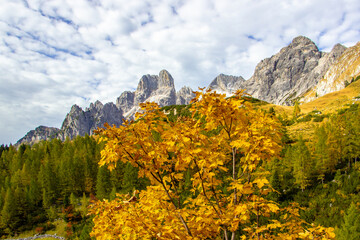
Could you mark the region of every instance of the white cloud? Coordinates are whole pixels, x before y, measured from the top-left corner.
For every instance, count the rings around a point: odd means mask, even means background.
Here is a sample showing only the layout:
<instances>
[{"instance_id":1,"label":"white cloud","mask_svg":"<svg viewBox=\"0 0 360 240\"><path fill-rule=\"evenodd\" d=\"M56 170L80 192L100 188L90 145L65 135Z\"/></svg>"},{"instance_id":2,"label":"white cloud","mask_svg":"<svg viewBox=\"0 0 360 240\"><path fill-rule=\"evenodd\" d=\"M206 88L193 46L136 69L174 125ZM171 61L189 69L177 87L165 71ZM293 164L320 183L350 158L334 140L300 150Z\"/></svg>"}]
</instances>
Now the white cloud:
<instances>
[{"instance_id":1,"label":"white cloud","mask_svg":"<svg viewBox=\"0 0 360 240\"><path fill-rule=\"evenodd\" d=\"M156 74L162 69L166 69L173 75L177 89L188 84L194 89L200 86L206 86L220 73L250 77L257 63L265 57L269 57L291 42L294 37L305 34L318 44L320 49L329 50L338 42L350 46L360 40L360 3L356 0L296 0L292 1L280 0L246 0L242 1L224 0L136 0L129 1L101 0L5 0L0 9L0 99L2 103L0 111L3 115L0 119L1 143L15 142L27 132L39 125L60 127L64 117L74 103L86 108L92 102L98 99L103 102L114 101L124 90L134 90L140 77L145 74Z\"/></svg>"}]
</instances>

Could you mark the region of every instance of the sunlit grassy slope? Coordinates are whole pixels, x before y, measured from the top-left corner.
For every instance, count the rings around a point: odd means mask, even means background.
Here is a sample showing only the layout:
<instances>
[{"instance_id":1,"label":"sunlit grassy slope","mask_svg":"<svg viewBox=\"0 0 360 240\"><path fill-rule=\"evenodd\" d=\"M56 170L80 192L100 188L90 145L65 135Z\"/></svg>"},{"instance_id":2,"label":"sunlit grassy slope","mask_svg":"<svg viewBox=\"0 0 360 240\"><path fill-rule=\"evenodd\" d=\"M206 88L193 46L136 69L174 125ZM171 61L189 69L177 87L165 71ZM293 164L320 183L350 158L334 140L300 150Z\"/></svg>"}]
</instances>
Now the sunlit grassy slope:
<instances>
[{"instance_id":1,"label":"sunlit grassy slope","mask_svg":"<svg viewBox=\"0 0 360 240\"><path fill-rule=\"evenodd\" d=\"M352 83L347 87L339 91L333 92L325 95L311 102L301 105L301 108L304 113L307 113L316 109L323 112L324 113L332 113L339 109L343 108L347 104L351 104L357 101L353 98L360 96L360 81L357 81Z\"/></svg>"},{"instance_id":2,"label":"sunlit grassy slope","mask_svg":"<svg viewBox=\"0 0 360 240\"><path fill-rule=\"evenodd\" d=\"M325 95L311 102L300 105L301 113L299 119L309 114L313 111L318 111L322 114L329 114L336 113L337 110L348 107L351 104L356 103L360 103L360 80L350 84L349 86L339 91L333 92ZM302 135L304 139L311 140L313 135L314 127L317 125L321 124L321 122L316 122L312 120L311 121L301 122L296 122L292 125L287 127L288 133L291 138L295 139ZM272 107L274 108L277 115L286 116L290 119L293 117L293 106L283 106L268 104L263 106L263 110L268 110ZM326 117L322 122L327 121ZM355 98L359 96L359 99Z\"/></svg>"},{"instance_id":3,"label":"sunlit grassy slope","mask_svg":"<svg viewBox=\"0 0 360 240\"><path fill-rule=\"evenodd\" d=\"M351 104L357 102L356 97L360 96L360 80L350 84L349 86L339 91L333 92L325 95L319 98L307 103L300 105L301 113L306 114L312 111L316 110L326 114L327 113L333 113L342 108L346 107L346 104ZM290 116L293 111L293 107L269 104L264 107L264 109L268 109L273 106L278 113L286 113ZM360 98L359 101L360 104Z\"/></svg>"},{"instance_id":4,"label":"sunlit grassy slope","mask_svg":"<svg viewBox=\"0 0 360 240\"><path fill-rule=\"evenodd\" d=\"M291 125L287 127L288 133L292 139L297 139L301 134L304 139L311 141L315 126L327 121L327 117L320 121L315 121L313 117L310 121L301 121L301 118L303 118L310 114L313 116L317 115L313 112L318 111L319 116L329 115L336 112L337 110L348 107L351 103L360 103L360 98L356 100L356 97L360 97L360 80L359 80L352 83L347 87L341 90L327 94L310 102L300 105L301 113L297 120ZM289 120L293 119L293 114L294 106L284 106L271 104L251 97L245 97L244 100L252 103L255 108L260 108L268 112L272 107L275 111L276 115ZM189 106L184 105L172 106L163 107L163 110L171 114L191 115L188 111Z\"/></svg>"}]
</instances>

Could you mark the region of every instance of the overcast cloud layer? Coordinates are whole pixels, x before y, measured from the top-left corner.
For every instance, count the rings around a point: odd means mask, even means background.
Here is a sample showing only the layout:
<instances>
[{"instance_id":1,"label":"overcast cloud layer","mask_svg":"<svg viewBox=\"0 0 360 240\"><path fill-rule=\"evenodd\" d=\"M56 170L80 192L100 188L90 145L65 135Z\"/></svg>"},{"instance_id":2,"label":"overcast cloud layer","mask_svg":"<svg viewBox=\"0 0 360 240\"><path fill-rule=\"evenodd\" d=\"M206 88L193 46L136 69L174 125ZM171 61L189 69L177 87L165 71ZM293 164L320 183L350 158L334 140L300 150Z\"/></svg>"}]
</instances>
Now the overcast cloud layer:
<instances>
[{"instance_id":1,"label":"overcast cloud layer","mask_svg":"<svg viewBox=\"0 0 360 240\"><path fill-rule=\"evenodd\" d=\"M0 144L14 143L32 129L40 125L60 127L65 116L74 103L84 108L97 99L104 103L115 100L125 90L135 90L140 77L145 74L158 74L160 70L167 69L174 77L177 90L186 85L196 89L207 85L220 73L241 76L247 79L252 75L256 65L261 59L269 57L291 42L294 37L301 35L309 37L324 51L329 51L338 42L350 47L360 40L360 1L355 0L204 0L32 0L1 0L0 9L0 136Z\"/></svg>"}]
</instances>

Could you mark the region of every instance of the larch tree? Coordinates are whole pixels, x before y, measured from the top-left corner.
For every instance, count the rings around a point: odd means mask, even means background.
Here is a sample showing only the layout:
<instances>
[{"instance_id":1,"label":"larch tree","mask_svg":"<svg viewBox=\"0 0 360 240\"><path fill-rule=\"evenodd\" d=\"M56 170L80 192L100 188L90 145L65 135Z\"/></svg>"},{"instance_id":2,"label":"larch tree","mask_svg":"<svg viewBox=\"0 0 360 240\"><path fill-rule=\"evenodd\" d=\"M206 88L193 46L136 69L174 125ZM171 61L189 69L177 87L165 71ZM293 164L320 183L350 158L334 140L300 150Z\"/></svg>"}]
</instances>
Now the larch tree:
<instances>
[{"instance_id":1,"label":"larch tree","mask_svg":"<svg viewBox=\"0 0 360 240\"><path fill-rule=\"evenodd\" d=\"M119 195L112 201L99 201L93 204L91 211L94 215L94 226L91 235L99 239L236 239L254 238L259 239L292 239L296 238L311 239L318 236L333 238L334 234L331 229L312 226L303 227L306 223L300 219L298 209L294 206L282 209L276 203L264 197L273 190L266 177L270 174L264 170L262 165L280 153L281 125L277 120L261 111L253 108L249 102L245 101L243 91L238 91L232 98L226 98L225 94L207 91L197 92L190 109L192 116L171 119L154 103L141 104L144 113L137 114L137 121L125 122L122 127L109 126L104 130L99 130L99 141L106 142L99 165L106 165L111 170L115 168L117 162L129 163L138 168L140 177L146 176L152 184L145 190L126 195ZM191 184L184 185L191 171ZM184 194L186 186L191 188Z\"/></svg>"},{"instance_id":2,"label":"larch tree","mask_svg":"<svg viewBox=\"0 0 360 240\"><path fill-rule=\"evenodd\" d=\"M352 203L346 212L344 216L344 222L341 227L338 231L338 235L337 239L340 240L353 240L360 239L360 210L356 208L356 204Z\"/></svg>"},{"instance_id":3,"label":"larch tree","mask_svg":"<svg viewBox=\"0 0 360 240\"><path fill-rule=\"evenodd\" d=\"M311 175L313 167L313 163L312 158L310 152L303 139L301 135L295 146L295 151L294 156L293 167L295 180L295 184L296 184L300 187L302 191L309 185L309 182Z\"/></svg>"},{"instance_id":4,"label":"larch tree","mask_svg":"<svg viewBox=\"0 0 360 240\"><path fill-rule=\"evenodd\" d=\"M296 119L299 115L301 112L300 106L299 105L299 101L295 101L293 113L293 119Z\"/></svg>"},{"instance_id":5,"label":"larch tree","mask_svg":"<svg viewBox=\"0 0 360 240\"><path fill-rule=\"evenodd\" d=\"M322 181L323 184L324 180L326 171L327 172L332 169L329 169L329 163L328 165L329 159L327 149L327 143L326 145L327 139L327 134L324 125L321 126L315 129L315 145L314 154L316 165L318 179Z\"/></svg>"},{"instance_id":6,"label":"larch tree","mask_svg":"<svg viewBox=\"0 0 360 240\"><path fill-rule=\"evenodd\" d=\"M5 199L3 207L1 211L1 227L6 229L7 232L10 233L13 231L18 223L19 219L16 218L16 210L17 208L15 199L14 192L11 188L8 188L6 192Z\"/></svg>"}]
</instances>

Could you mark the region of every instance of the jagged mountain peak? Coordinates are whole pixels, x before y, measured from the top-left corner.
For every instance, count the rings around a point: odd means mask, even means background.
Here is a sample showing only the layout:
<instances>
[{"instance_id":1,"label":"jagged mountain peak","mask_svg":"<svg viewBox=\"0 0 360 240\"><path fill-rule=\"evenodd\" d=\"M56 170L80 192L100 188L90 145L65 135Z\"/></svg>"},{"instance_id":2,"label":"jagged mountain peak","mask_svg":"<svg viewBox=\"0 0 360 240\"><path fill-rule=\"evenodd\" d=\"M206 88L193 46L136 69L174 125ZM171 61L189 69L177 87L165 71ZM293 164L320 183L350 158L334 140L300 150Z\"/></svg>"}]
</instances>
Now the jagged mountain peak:
<instances>
[{"instance_id":1,"label":"jagged mountain peak","mask_svg":"<svg viewBox=\"0 0 360 240\"><path fill-rule=\"evenodd\" d=\"M176 104L178 105L182 105L187 104L195 97L195 93L194 92L191 88L187 86L183 86L176 94Z\"/></svg>"},{"instance_id":2,"label":"jagged mountain peak","mask_svg":"<svg viewBox=\"0 0 360 240\"><path fill-rule=\"evenodd\" d=\"M331 52L341 52L341 53L347 49L348 48L343 45L339 43L337 44L332 48Z\"/></svg>"},{"instance_id":3,"label":"jagged mountain peak","mask_svg":"<svg viewBox=\"0 0 360 240\"><path fill-rule=\"evenodd\" d=\"M156 89L161 88L167 87L170 88L174 88L174 81L172 77L168 71L164 70L162 70L157 77L157 75L153 75L147 74L148 75L143 75L140 80L136 91L141 92L150 92Z\"/></svg>"},{"instance_id":4,"label":"jagged mountain peak","mask_svg":"<svg viewBox=\"0 0 360 240\"><path fill-rule=\"evenodd\" d=\"M238 90L245 81L245 79L244 78L240 76L240 77L230 75L226 75L221 73L212 81L208 87L208 89L210 89L220 93L224 93L229 95L233 94L236 90Z\"/></svg>"},{"instance_id":5,"label":"jagged mountain peak","mask_svg":"<svg viewBox=\"0 0 360 240\"><path fill-rule=\"evenodd\" d=\"M159 85L162 87L169 87L173 88L174 86L174 80L170 73L166 70L161 70L159 74L160 82L159 80Z\"/></svg>"},{"instance_id":6,"label":"jagged mountain peak","mask_svg":"<svg viewBox=\"0 0 360 240\"><path fill-rule=\"evenodd\" d=\"M301 36L298 36L294 38L289 46L292 47L302 45L312 45L316 46L316 45L310 38L303 36L299 35Z\"/></svg>"},{"instance_id":7,"label":"jagged mountain peak","mask_svg":"<svg viewBox=\"0 0 360 240\"><path fill-rule=\"evenodd\" d=\"M72 106L70 112L73 112L82 111L82 108L76 104L75 104L73 105Z\"/></svg>"},{"instance_id":8,"label":"jagged mountain peak","mask_svg":"<svg viewBox=\"0 0 360 240\"><path fill-rule=\"evenodd\" d=\"M289 105L293 104L293 100L301 96L311 88L316 85L332 63L341 55L342 47L336 45L331 55L319 51L315 43L308 38L300 36L293 39L290 44L282 49L276 54L269 58L265 59L258 64L252 77L241 86L246 89L249 94L262 100L277 104L285 105Z\"/></svg>"}]
</instances>

